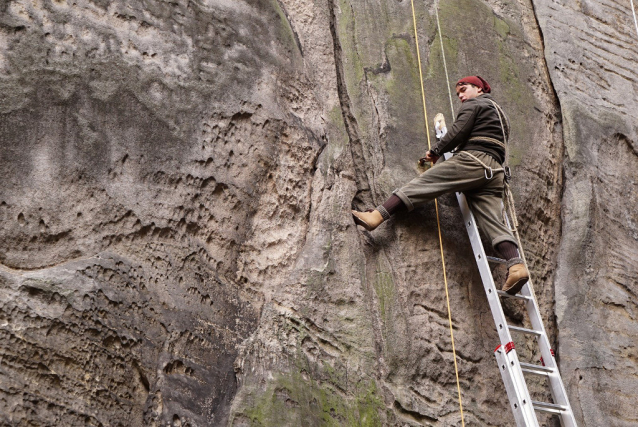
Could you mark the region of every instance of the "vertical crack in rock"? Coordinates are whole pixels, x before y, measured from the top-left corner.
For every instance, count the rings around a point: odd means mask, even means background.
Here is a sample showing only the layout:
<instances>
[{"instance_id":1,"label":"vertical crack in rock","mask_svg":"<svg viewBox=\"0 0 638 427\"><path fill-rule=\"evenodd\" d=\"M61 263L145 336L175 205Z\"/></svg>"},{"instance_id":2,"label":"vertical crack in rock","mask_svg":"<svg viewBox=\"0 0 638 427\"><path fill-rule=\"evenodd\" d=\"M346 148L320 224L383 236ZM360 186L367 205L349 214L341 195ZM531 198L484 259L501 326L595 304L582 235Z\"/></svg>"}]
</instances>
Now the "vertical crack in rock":
<instances>
[{"instance_id":1,"label":"vertical crack in rock","mask_svg":"<svg viewBox=\"0 0 638 427\"><path fill-rule=\"evenodd\" d=\"M553 99L558 114L562 117L560 106L560 99L556 91L555 86L550 74L547 62L545 36L544 38L543 29L540 24L535 4L533 0L529 0L529 4L531 8L534 17L535 23L535 28L537 31L540 38L540 47L542 51L540 54L543 59L544 68L543 69L546 75L546 80L550 86L552 91ZM562 158L562 151L564 147L561 143L561 154L560 158Z\"/></svg>"},{"instance_id":2,"label":"vertical crack in rock","mask_svg":"<svg viewBox=\"0 0 638 427\"><path fill-rule=\"evenodd\" d=\"M364 204L371 201L370 192L370 185L367 177L364 152L363 151L363 144L360 138L357 121L352 111L351 100L348 93L343 62L343 53L341 44L339 40L338 27L338 19L336 13L337 6L334 0L329 0L328 3L330 10L330 30L332 37L336 71L338 91L342 115L346 131L348 135L351 154L355 172L355 178L358 190L353 202L356 205Z\"/></svg>"},{"instance_id":3,"label":"vertical crack in rock","mask_svg":"<svg viewBox=\"0 0 638 427\"><path fill-rule=\"evenodd\" d=\"M285 16L286 20L287 23L294 36L295 42L300 53L302 57L303 55L303 50L302 45L300 41L299 36L294 26L293 25L287 10L281 0L277 0L277 3L279 7L283 12Z\"/></svg>"},{"instance_id":4,"label":"vertical crack in rock","mask_svg":"<svg viewBox=\"0 0 638 427\"><path fill-rule=\"evenodd\" d=\"M375 137L380 142L384 139L385 135L382 129L382 125L379 102L377 99L377 95L373 89L368 74L370 72L375 75L388 73L392 70L385 50L387 46L384 49L384 62L379 66L374 68L370 67L364 67L365 89L371 101L371 105L374 109L372 112L376 133ZM381 174L385 166L385 156L382 148L374 153L379 155L374 157L374 164L375 168L374 173L375 177ZM376 196L377 188L373 188L374 192L373 197ZM378 146L382 146L381 142Z\"/></svg>"},{"instance_id":5,"label":"vertical crack in rock","mask_svg":"<svg viewBox=\"0 0 638 427\"><path fill-rule=\"evenodd\" d=\"M534 19L534 28L532 31L537 33L540 39L538 49L540 49L539 55L542 60L542 68L544 75L544 79L547 83L551 91L550 98L554 112L547 113L550 123L550 130L554 140L558 142L553 151L553 157L560 160L554 163L558 171L556 175L559 179L560 186L555 190L557 200L562 201L565 189L565 170L563 166L563 161L565 153L565 145L563 140L562 127L562 114L560 100L558 95L548 67L545 38L543 33L543 29L540 24L534 1L530 0L527 4L529 5ZM559 337L559 332L555 312L555 303L556 275L552 274L554 282L551 291L552 309L549 316L544 317L547 322L545 326L556 353L556 360L560 366ZM553 212L556 224L556 231L560 236L562 233L562 226L560 206L557 204ZM557 255L546 261L551 263L551 270L555 271L557 264Z\"/></svg>"},{"instance_id":6,"label":"vertical crack in rock","mask_svg":"<svg viewBox=\"0 0 638 427\"><path fill-rule=\"evenodd\" d=\"M534 10L543 34L547 67L560 104L564 125L564 190L562 194L561 236L556 273L556 317L559 330L559 350L562 374L578 421L588 425L633 425L638 418L633 390L638 386L638 365L632 337L637 336L636 317L636 281L638 262L624 254L635 253L638 246L638 217L635 210L638 178L638 157L620 135L625 135L630 140L638 140L636 83L638 78L635 65L638 58L632 16L628 1L556 2L533 0ZM587 343L605 340L605 346L592 346Z\"/></svg>"}]
</instances>

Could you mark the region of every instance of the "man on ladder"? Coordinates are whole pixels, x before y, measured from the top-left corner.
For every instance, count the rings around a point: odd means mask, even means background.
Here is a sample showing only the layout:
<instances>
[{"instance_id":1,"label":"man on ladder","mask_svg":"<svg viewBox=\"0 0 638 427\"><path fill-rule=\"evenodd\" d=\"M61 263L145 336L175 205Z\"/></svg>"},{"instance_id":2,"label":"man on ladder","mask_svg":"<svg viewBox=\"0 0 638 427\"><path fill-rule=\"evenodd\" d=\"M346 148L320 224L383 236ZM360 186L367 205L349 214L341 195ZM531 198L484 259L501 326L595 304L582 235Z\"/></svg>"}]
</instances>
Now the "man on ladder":
<instances>
[{"instance_id":1,"label":"man on ladder","mask_svg":"<svg viewBox=\"0 0 638 427\"><path fill-rule=\"evenodd\" d=\"M502 166L506 160L506 144L509 133L509 125L503 112L489 94L491 89L488 83L480 76L469 76L459 80L456 85L457 96L463 104L451 129L446 133L444 121L437 122L438 143L419 161L436 163L443 153L455 150L457 154L446 161L434 166L393 193L389 199L375 209L367 212L351 211L355 222L371 232L396 212L413 210L415 205L430 201L445 193L463 192L480 228L486 233L495 249L507 260L508 274L503 290L510 294L517 294L529 279L529 274L519 254L516 240L504 222L502 214L502 202L506 168Z\"/></svg>"}]
</instances>

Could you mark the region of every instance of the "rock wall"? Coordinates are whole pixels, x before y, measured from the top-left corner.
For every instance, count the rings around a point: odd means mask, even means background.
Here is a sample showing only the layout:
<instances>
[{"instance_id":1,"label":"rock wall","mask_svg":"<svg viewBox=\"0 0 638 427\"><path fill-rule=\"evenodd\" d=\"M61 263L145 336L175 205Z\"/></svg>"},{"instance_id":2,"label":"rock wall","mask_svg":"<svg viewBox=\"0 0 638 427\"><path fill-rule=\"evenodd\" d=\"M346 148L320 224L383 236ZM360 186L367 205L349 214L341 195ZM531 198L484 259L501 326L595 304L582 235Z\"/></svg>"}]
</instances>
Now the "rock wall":
<instances>
[{"instance_id":1,"label":"rock wall","mask_svg":"<svg viewBox=\"0 0 638 427\"><path fill-rule=\"evenodd\" d=\"M0 5L0 213L0 424L166 426L460 425L434 204L394 218L371 234L356 228L349 215L350 208L370 208L420 172L415 162L427 148L410 1L330 0L193 1L1 0ZM441 46L451 80L475 72L486 78L511 119L514 137L510 153L521 232L541 306L577 416L582 425L633 425L638 417L634 406L636 361L635 333L638 221L635 211L637 147L636 110L638 35L632 33L631 11L622 1L562 2L542 0L447 0L438 4L441 32L436 27L435 3L415 3L429 119L439 110L452 120ZM444 196L439 204L466 425L510 426L514 423L492 352L498 340L454 196ZM539 358L533 341L519 341L516 348L529 361ZM525 325L522 307L509 303L505 308L513 323ZM548 399L541 383L533 383L534 397ZM503 268L494 268L495 279L504 280Z\"/></svg>"},{"instance_id":2,"label":"rock wall","mask_svg":"<svg viewBox=\"0 0 638 427\"><path fill-rule=\"evenodd\" d=\"M237 389L233 365L239 346L256 329L269 287L292 260L306 235L312 173L324 143L318 116L301 119L310 110L316 112L311 85L301 70L301 50L281 8L276 3L104 2L83 1L23 2L0 2L0 35L2 114L0 125L2 184L0 207L2 222L1 324L0 425L223 425L228 417L230 403Z\"/></svg>"},{"instance_id":3,"label":"rock wall","mask_svg":"<svg viewBox=\"0 0 638 427\"><path fill-rule=\"evenodd\" d=\"M560 101L564 124L565 178L562 217L563 226L556 277L556 308L562 369L567 373L566 382L579 417L587 425L632 426L638 424L638 409L635 404L638 387L638 351L636 347L638 304L638 215L635 209L638 199L638 50L638 37L629 1L586 1L573 3L560 2L538 2L537 11L544 36L548 68Z\"/></svg>"}]
</instances>

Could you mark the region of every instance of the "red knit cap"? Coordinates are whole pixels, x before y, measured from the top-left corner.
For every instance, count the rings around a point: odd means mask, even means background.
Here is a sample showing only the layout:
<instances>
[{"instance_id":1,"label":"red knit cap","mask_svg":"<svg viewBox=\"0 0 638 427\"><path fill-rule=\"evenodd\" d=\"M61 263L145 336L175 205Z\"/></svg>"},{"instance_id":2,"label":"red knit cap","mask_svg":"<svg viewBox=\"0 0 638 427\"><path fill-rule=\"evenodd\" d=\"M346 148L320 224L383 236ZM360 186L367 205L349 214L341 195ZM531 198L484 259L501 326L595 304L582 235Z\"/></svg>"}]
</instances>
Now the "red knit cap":
<instances>
[{"instance_id":1,"label":"red knit cap","mask_svg":"<svg viewBox=\"0 0 638 427\"><path fill-rule=\"evenodd\" d=\"M485 93L489 93L491 92L491 88L487 81L482 78L479 76L469 76L461 79L457 82L457 86L460 84L464 83L468 83L478 87L482 89L484 94Z\"/></svg>"}]
</instances>

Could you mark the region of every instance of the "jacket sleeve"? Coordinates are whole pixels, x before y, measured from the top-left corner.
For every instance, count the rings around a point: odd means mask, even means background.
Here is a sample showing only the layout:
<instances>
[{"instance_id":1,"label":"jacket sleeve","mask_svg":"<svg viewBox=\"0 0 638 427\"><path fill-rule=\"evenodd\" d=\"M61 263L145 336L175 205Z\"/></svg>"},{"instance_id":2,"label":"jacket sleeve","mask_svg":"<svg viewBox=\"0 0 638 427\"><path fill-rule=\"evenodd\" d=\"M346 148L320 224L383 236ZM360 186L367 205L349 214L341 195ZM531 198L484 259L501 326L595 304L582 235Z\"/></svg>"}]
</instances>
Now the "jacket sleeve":
<instances>
[{"instance_id":1,"label":"jacket sleeve","mask_svg":"<svg viewBox=\"0 0 638 427\"><path fill-rule=\"evenodd\" d=\"M431 150L435 155L440 156L444 153L452 150L468 140L472 131L478 110L478 106L476 102L465 103L459 112L455 121L446 134Z\"/></svg>"}]
</instances>

